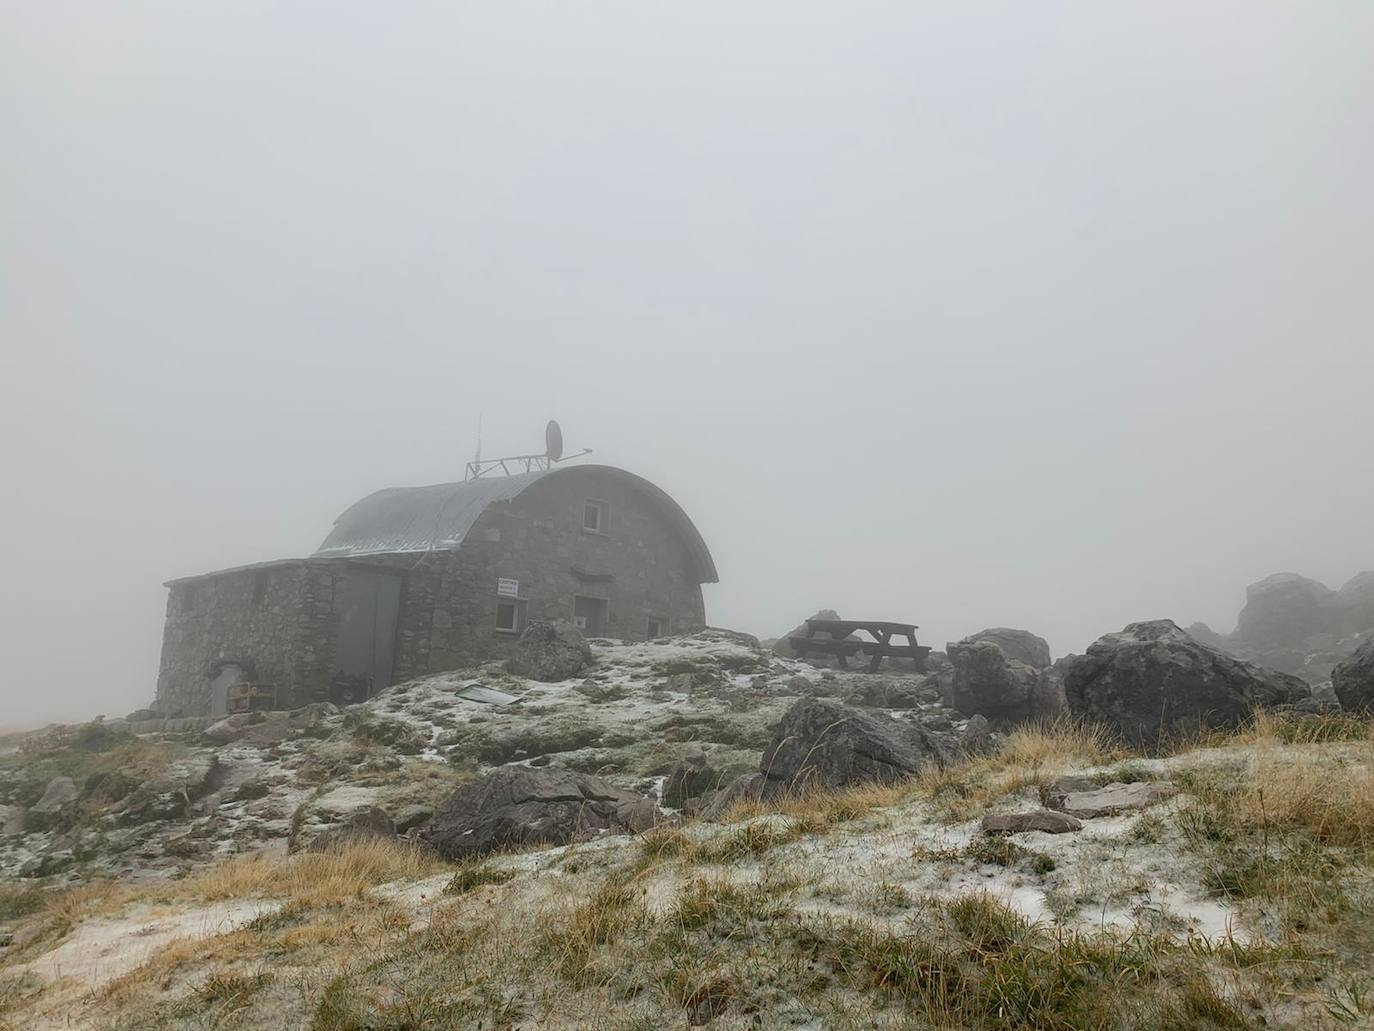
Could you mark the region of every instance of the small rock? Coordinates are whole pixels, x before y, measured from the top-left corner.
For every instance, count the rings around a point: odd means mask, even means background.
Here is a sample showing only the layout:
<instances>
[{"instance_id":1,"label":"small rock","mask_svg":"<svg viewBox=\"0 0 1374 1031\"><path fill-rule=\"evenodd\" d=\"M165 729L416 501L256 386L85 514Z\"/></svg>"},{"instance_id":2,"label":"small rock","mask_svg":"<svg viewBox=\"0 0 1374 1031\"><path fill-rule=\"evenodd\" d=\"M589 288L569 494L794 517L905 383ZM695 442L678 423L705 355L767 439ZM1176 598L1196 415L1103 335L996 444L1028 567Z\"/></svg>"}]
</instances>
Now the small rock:
<instances>
[{"instance_id":1,"label":"small rock","mask_svg":"<svg viewBox=\"0 0 1374 1031\"><path fill-rule=\"evenodd\" d=\"M990 834L1001 834L1037 831L1054 834L1077 831L1082 828L1082 823L1076 817L1062 812L1042 809L1030 812L1011 814L997 814L985 816L982 822L983 832Z\"/></svg>"},{"instance_id":2,"label":"small rock","mask_svg":"<svg viewBox=\"0 0 1374 1031\"><path fill-rule=\"evenodd\" d=\"M1174 786L1167 782L1139 782L1130 784L1112 783L1092 791L1072 792L1066 794L1056 808L1075 817L1090 819L1148 807L1169 797L1176 792Z\"/></svg>"}]
</instances>

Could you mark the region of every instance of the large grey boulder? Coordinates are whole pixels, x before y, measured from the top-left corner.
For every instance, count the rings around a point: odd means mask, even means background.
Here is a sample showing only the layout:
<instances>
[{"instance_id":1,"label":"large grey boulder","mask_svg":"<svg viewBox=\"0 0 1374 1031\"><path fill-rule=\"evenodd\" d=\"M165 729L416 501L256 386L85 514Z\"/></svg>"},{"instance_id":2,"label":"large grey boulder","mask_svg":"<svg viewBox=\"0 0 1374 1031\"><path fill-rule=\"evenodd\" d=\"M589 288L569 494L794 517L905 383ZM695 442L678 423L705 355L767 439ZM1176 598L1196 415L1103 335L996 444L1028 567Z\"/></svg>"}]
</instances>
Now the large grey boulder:
<instances>
[{"instance_id":1,"label":"large grey boulder","mask_svg":"<svg viewBox=\"0 0 1374 1031\"><path fill-rule=\"evenodd\" d=\"M759 768L770 788L834 787L863 782L889 782L918 773L927 766L945 761L951 754L951 745L918 725L899 721L883 713L856 708L826 698L804 698L795 703L784 715L776 729L774 739L764 754Z\"/></svg>"},{"instance_id":2,"label":"large grey boulder","mask_svg":"<svg viewBox=\"0 0 1374 1031\"><path fill-rule=\"evenodd\" d=\"M1190 735L1207 728L1234 728L1247 720L1255 709L1296 703L1310 696L1310 687L1298 677L1255 666L1199 642L1168 619L1131 623L1122 632L1105 635L1089 647L1086 654L1061 663L1068 707L1074 715L1107 725L1131 746L1153 749L1173 737Z\"/></svg>"},{"instance_id":3,"label":"large grey boulder","mask_svg":"<svg viewBox=\"0 0 1374 1031\"><path fill-rule=\"evenodd\" d=\"M959 645L968 645L983 641L990 642L998 646L1007 659L1018 661L1035 668L1045 668L1051 665L1052 658L1048 644L1044 639L1026 630L998 627L985 629L962 639Z\"/></svg>"},{"instance_id":4,"label":"large grey boulder","mask_svg":"<svg viewBox=\"0 0 1374 1031\"><path fill-rule=\"evenodd\" d=\"M1335 667L1332 673L1332 687L1343 708L1356 713L1374 709L1374 635L1371 635L1354 653L1348 660Z\"/></svg>"},{"instance_id":5,"label":"large grey boulder","mask_svg":"<svg viewBox=\"0 0 1374 1031\"><path fill-rule=\"evenodd\" d=\"M1278 573L1247 587L1247 603L1239 615L1237 628L1232 637L1235 643L1269 650L1299 646L1310 636L1328 629L1337 603L1336 593L1321 583L1294 573Z\"/></svg>"},{"instance_id":6,"label":"large grey boulder","mask_svg":"<svg viewBox=\"0 0 1374 1031\"><path fill-rule=\"evenodd\" d=\"M593 837L604 832L622 833L650 829L659 816L652 799L614 787L597 777L560 769L505 766L453 792L440 806L420 836L446 858L463 858L502 849L541 845L560 845Z\"/></svg>"},{"instance_id":7,"label":"large grey boulder","mask_svg":"<svg viewBox=\"0 0 1374 1031\"><path fill-rule=\"evenodd\" d=\"M572 679L583 674L593 666L595 662L591 648L581 633L572 623L560 620L553 622L534 621L529 624L521 635L514 652L506 663L510 672L536 680L550 682Z\"/></svg>"},{"instance_id":8,"label":"large grey boulder","mask_svg":"<svg viewBox=\"0 0 1374 1031\"><path fill-rule=\"evenodd\" d=\"M1051 719L1063 711L1065 706L1060 674L1050 664L1049 647L1043 639L1026 631L992 628L947 645L946 651L954 669L949 702L965 715L983 715L998 729L1033 719Z\"/></svg>"}]
</instances>

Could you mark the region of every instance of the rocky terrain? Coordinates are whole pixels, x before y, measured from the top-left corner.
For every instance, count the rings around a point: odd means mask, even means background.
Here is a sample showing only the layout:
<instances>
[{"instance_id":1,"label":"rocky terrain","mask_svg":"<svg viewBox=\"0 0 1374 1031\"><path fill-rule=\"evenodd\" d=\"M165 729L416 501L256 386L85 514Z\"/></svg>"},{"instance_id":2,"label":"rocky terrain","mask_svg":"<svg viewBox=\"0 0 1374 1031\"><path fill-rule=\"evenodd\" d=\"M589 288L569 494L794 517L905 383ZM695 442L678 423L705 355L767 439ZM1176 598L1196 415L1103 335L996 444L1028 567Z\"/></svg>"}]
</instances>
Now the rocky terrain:
<instances>
[{"instance_id":1,"label":"rocky terrain","mask_svg":"<svg viewBox=\"0 0 1374 1031\"><path fill-rule=\"evenodd\" d=\"M1187 630L1198 639L1231 652L1238 657L1277 671L1295 674L1315 685L1330 682L1334 668L1352 655L1358 645L1374 636L1374 571L1357 574L1337 591L1309 578L1293 573L1277 573L1247 587L1247 602L1239 616L1236 629L1228 635L1219 634L1203 623L1193 623Z\"/></svg>"},{"instance_id":2,"label":"rocky terrain","mask_svg":"<svg viewBox=\"0 0 1374 1031\"><path fill-rule=\"evenodd\" d=\"M1339 713L1298 678L1244 663L1162 620L1132 625L1057 663L1035 635L996 627L950 646L929 672L845 673L777 656L747 636L716 629L645 644L586 643L559 627L537 627L518 660L398 684L365 704L197 720L111 720L9 737L0 748L0 1026L146 1028L714 1027L1205 1028L1372 1026L1366 954L1374 942L1374 737L1368 715ZM1374 698L1374 665L1362 656L1337 678L1346 699Z\"/></svg>"}]
</instances>

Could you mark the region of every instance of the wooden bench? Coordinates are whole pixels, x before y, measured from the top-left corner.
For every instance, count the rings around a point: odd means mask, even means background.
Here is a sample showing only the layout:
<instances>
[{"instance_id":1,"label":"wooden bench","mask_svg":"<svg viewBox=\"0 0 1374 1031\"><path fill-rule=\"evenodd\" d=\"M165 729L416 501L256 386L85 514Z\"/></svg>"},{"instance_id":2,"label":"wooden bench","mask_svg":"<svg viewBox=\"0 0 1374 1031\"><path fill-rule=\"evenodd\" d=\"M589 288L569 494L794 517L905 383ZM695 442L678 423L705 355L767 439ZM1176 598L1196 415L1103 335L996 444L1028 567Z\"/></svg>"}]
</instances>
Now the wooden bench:
<instances>
[{"instance_id":1,"label":"wooden bench","mask_svg":"<svg viewBox=\"0 0 1374 1031\"><path fill-rule=\"evenodd\" d=\"M912 659L918 671L924 671L926 658L932 649L918 645L915 635L916 625L885 621L808 619L806 635L790 635L789 640L798 658L803 659L811 652L835 655L839 667L848 669L848 658L860 652L869 658L868 672L878 672L883 658L903 657ZM908 643L904 645L893 644L890 638L894 637L905 637ZM865 640L851 636L860 631L869 634L873 640ZM828 639L818 639L817 634L828 634Z\"/></svg>"}]
</instances>

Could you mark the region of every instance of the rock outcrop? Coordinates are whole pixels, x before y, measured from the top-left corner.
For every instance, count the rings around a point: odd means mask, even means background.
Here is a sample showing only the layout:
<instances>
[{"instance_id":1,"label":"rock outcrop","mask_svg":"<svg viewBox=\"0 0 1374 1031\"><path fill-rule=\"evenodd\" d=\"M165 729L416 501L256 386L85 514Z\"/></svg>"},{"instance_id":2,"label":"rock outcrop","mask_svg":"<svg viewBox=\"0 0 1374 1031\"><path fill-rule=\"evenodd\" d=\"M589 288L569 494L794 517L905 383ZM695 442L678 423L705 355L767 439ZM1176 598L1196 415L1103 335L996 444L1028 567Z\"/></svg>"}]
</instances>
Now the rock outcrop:
<instances>
[{"instance_id":1,"label":"rock outcrop","mask_svg":"<svg viewBox=\"0 0 1374 1031\"><path fill-rule=\"evenodd\" d=\"M320 833L311 842L308 852L322 852L336 850L345 846L373 840L394 840L397 835L397 827L389 815L377 806L367 806L352 811L339 826Z\"/></svg>"},{"instance_id":2,"label":"rock outcrop","mask_svg":"<svg viewBox=\"0 0 1374 1031\"><path fill-rule=\"evenodd\" d=\"M613 786L596 777L561 769L506 766L457 790L441 804L420 836L446 858L455 859L484 854L503 848L537 845L561 845L610 832L645 831L653 826L659 815L652 799Z\"/></svg>"},{"instance_id":3,"label":"rock outcrop","mask_svg":"<svg viewBox=\"0 0 1374 1031\"><path fill-rule=\"evenodd\" d=\"M983 715L996 727L1003 728L1032 719L1048 719L1058 715L1064 708L1062 681L1058 671L1052 667L1048 645L1043 639L1026 631L993 627L947 645L946 651L954 670L949 699L955 708L966 715Z\"/></svg>"},{"instance_id":4,"label":"rock outcrop","mask_svg":"<svg viewBox=\"0 0 1374 1031\"><path fill-rule=\"evenodd\" d=\"M1188 628L1198 639L1265 667L1298 675L1313 685L1330 679L1335 667L1351 656L1357 647L1374 635L1374 572L1363 572L1350 579L1338 592L1317 581L1292 573L1277 573L1247 587L1247 602L1239 616L1236 630L1229 635L1218 635L1203 623Z\"/></svg>"},{"instance_id":5,"label":"rock outcrop","mask_svg":"<svg viewBox=\"0 0 1374 1031\"><path fill-rule=\"evenodd\" d=\"M1354 653L1349 659L1334 668L1332 675L1332 686L1343 709L1355 712L1364 712L1374 709L1374 636L1370 636Z\"/></svg>"},{"instance_id":6,"label":"rock outcrop","mask_svg":"<svg viewBox=\"0 0 1374 1031\"><path fill-rule=\"evenodd\" d=\"M699 798L718 787L719 773L710 766L705 755L698 753L688 756L674 765L664 779L662 791L663 804L676 809L682 809L690 799Z\"/></svg>"},{"instance_id":7,"label":"rock outcrop","mask_svg":"<svg viewBox=\"0 0 1374 1031\"><path fill-rule=\"evenodd\" d=\"M952 751L949 743L918 725L827 699L811 698L798 701L784 715L777 728L773 742L765 752L760 767L769 787L795 790L812 786L833 787L870 781L889 782L917 773L929 765L947 760Z\"/></svg>"},{"instance_id":8,"label":"rock outcrop","mask_svg":"<svg viewBox=\"0 0 1374 1031\"><path fill-rule=\"evenodd\" d=\"M578 677L591 668L595 661L590 646L577 628L567 621L544 622L535 620L529 624L521 635L516 650L507 663L509 670L517 675L545 682L555 682Z\"/></svg>"},{"instance_id":9,"label":"rock outcrop","mask_svg":"<svg viewBox=\"0 0 1374 1031\"><path fill-rule=\"evenodd\" d=\"M1086 655L1073 657L1063 664L1068 709L1075 715L1107 725L1132 747L1156 748L1174 737L1190 735L1202 729L1231 728L1242 724L1255 709L1296 703L1310 696L1310 687L1298 677L1255 666L1197 641L1168 619L1132 623L1119 633L1105 635L1088 648Z\"/></svg>"}]
</instances>

